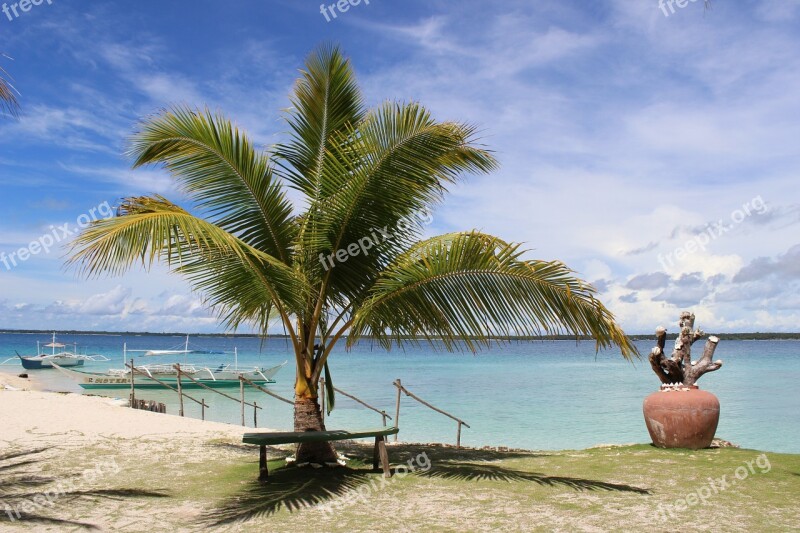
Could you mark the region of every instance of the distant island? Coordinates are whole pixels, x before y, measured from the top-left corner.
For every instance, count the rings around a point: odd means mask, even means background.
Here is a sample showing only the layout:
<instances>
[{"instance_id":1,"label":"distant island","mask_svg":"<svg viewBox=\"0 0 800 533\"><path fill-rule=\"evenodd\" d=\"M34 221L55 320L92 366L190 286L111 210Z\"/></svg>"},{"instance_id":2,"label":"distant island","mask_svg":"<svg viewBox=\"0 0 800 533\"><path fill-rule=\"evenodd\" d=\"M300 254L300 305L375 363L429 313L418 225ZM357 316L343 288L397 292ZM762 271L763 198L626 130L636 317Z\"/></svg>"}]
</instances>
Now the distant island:
<instances>
[{"instance_id":1,"label":"distant island","mask_svg":"<svg viewBox=\"0 0 800 533\"><path fill-rule=\"evenodd\" d=\"M705 332L710 335L715 335L725 340L800 340L800 333L755 332L747 333L731 333ZM158 336L169 337L186 336L188 332L151 332L129 331L100 331L78 330L57 330L60 335L102 335L125 336ZM490 340L503 341L592 341L592 337L584 336L556 335L545 335L541 336L492 336ZM213 337L226 338L259 338L259 334L249 333L188 333L191 337L204 338ZM0 334L37 334L48 335L54 330L17 329L0 329ZM636 341L655 340L654 334L636 334L628 336ZM268 338L283 339L289 336L281 334L269 334L264 337ZM677 336L677 332L666 335L669 340L674 340ZM412 340L415 338L405 336L401 338Z\"/></svg>"}]
</instances>

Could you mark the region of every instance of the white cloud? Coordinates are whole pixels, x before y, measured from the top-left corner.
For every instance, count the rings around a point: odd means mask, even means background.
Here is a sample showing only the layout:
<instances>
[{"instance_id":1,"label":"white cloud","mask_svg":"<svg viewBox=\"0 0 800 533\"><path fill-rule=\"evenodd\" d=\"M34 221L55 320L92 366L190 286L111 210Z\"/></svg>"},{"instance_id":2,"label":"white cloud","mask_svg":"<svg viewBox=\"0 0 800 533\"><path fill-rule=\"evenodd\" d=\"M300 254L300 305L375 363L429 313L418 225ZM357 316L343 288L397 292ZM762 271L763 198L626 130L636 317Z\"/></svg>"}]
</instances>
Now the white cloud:
<instances>
[{"instance_id":1,"label":"white cloud","mask_svg":"<svg viewBox=\"0 0 800 533\"><path fill-rule=\"evenodd\" d=\"M798 218L797 171L800 160L795 141L800 135L800 42L792 26L800 11L796 0L763 0L752 7L719 1L705 16L699 2L665 19L655 3L614 0L601 11L576 2L518 0L499 7L475 2L453 10L430 4L418 17L405 12L391 24L370 24L367 15L342 18L340 27L373 39L373 48L351 50L369 103L387 99L420 100L440 118L477 123L487 146L496 150L503 168L491 176L474 178L458 186L438 211L432 231L478 228L529 245L531 257L564 260L590 281L603 281L604 299L630 331L650 331L658 322L673 323L681 305L690 305L709 327L749 329L797 329L783 317L800 314L792 299L779 299L772 279L732 283L735 274L763 266L777 273L788 243L795 243ZM75 150L117 150L135 118L171 103L205 104L223 110L266 146L285 128L278 117L304 51L289 50L278 41L234 40L206 60L217 75L205 78L199 69L174 67L183 59L165 40L146 34L126 41L95 18L98 28L63 23L51 28L89 68L108 71L109 86L124 85L126 90L93 91L90 81L73 83L74 105L32 105L26 121L2 126L0 139L54 142ZM0 285L15 312L31 311L26 305L46 306L57 295L65 302L89 303L80 293L95 294L91 309L112 312L114 323L173 329L212 321L182 283L160 271L148 276L136 273L121 280L129 295L109 283L71 284L17 277ZM158 169L126 170L108 162L65 159L60 169L127 194L140 192L175 193L167 176ZM675 228L698 228L724 218L758 194L772 206L768 216L752 217L702 250L665 264L659 261L695 235ZM669 278L659 288L628 287L628 281L658 272ZM25 241L28 230L4 226L2 241ZM765 309L755 320L747 305Z\"/></svg>"}]
</instances>

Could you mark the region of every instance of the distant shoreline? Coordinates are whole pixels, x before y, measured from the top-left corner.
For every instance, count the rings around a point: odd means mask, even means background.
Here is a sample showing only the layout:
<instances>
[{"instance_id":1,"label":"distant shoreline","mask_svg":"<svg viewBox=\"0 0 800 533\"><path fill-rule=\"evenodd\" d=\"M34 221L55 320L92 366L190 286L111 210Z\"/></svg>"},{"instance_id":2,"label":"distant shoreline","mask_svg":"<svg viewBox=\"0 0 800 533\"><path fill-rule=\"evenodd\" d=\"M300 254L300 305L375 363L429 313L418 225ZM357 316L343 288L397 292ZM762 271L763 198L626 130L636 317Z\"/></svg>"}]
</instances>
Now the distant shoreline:
<instances>
[{"instance_id":1,"label":"distant shoreline","mask_svg":"<svg viewBox=\"0 0 800 533\"><path fill-rule=\"evenodd\" d=\"M800 340L800 333L763 333L759 332L743 333L722 333L706 332L710 335L714 335L726 340ZM128 336L152 336L175 337L186 336L187 332L164 332L160 333L132 331L93 331L71 330L58 330L57 333L64 335ZM592 337L584 336L556 335L548 335L544 336L493 336L490 340L499 341L592 341ZM223 338L261 338L259 334L249 333L189 333L190 336L198 338L216 337ZM0 329L0 334L22 334L51 335L54 330L14 329ZM635 334L628 337L636 341L655 340L655 336L651 334ZM288 339L289 335L277 334L269 334L263 337L278 339ZM422 337L404 337L402 339L425 341ZM669 333L666 338L673 340L677 337L677 333ZM371 337L363 337L367 340Z\"/></svg>"}]
</instances>

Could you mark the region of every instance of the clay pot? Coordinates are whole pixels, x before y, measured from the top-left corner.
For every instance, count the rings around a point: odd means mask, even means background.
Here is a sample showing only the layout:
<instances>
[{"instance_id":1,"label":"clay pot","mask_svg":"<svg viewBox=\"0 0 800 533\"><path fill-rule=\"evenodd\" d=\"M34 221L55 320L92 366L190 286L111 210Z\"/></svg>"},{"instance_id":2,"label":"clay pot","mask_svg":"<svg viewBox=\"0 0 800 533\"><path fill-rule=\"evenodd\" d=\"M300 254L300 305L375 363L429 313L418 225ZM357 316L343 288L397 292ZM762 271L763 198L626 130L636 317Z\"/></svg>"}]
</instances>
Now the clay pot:
<instances>
[{"instance_id":1,"label":"clay pot","mask_svg":"<svg viewBox=\"0 0 800 533\"><path fill-rule=\"evenodd\" d=\"M694 386L687 390L664 390L651 394L644 400L643 409L646 424L654 445L663 448L677 448L700 449L709 447L713 439L719 421L720 405L716 396Z\"/></svg>"}]
</instances>

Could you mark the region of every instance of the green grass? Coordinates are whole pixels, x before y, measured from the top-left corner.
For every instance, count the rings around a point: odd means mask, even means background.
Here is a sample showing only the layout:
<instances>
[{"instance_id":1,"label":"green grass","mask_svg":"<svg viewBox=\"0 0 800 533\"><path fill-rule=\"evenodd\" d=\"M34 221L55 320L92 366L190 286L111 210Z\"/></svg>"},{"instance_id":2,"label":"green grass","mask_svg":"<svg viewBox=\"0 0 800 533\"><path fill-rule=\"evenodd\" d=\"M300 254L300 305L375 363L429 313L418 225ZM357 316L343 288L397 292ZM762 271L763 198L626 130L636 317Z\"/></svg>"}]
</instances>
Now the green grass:
<instances>
[{"instance_id":1,"label":"green grass","mask_svg":"<svg viewBox=\"0 0 800 533\"><path fill-rule=\"evenodd\" d=\"M338 449L352 458L347 468L321 469L285 467L280 452L271 452L269 484L257 484L257 448L217 442L202 446L201 456L182 457L180 443L168 446L162 455L143 462L125 455L115 457L122 470L116 478L100 480L98 489L121 489L132 487L167 493L165 498L126 497L121 499L81 498L57 509L61 518L99 524L108 529L136 531L165 527L179 530L209 528L234 531L368 531L375 530L420 531L676 531L779 531L795 529L800 522L797 499L800 494L800 456L728 448L696 451L662 450L644 445L555 452L499 452L416 445L390 446L389 451L394 469L408 462L424 467L429 459L431 468L404 475L401 469L387 484L371 467L371 446L343 445ZM54 470L71 471L82 468L79 462L48 462L41 468L56 476ZM679 500L708 493L705 500L680 511ZM725 475L730 486L720 489L718 480ZM108 446L88 453L109 454ZM709 484L709 478L715 479L716 494ZM428 460L415 461L424 452ZM331 513L321 510L331 504Z\"/></svg>"}]
</instances>

